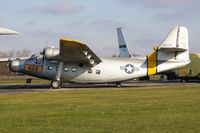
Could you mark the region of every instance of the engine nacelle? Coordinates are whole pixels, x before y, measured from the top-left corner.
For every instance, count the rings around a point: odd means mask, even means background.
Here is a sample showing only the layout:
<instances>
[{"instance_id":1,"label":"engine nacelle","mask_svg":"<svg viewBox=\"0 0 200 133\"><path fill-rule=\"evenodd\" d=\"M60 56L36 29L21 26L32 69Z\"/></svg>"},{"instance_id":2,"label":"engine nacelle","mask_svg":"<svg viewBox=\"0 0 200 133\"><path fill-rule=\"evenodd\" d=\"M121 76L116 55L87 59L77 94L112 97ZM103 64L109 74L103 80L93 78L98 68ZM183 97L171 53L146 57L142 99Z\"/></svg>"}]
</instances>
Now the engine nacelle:
<instances>
[{"instance_id":1,"label":"engine nacelle","mask_svg":"<svg viewBox=\"0 0 200 133\"><path fill-rule=\"evenodd\" d=\"M49 60L53 59L59 55L60 51L60 50L61 49L57 48L47 47L49 48L45 48L44 51L44 57L48 60Z\"/></svg>"}]
</instances>

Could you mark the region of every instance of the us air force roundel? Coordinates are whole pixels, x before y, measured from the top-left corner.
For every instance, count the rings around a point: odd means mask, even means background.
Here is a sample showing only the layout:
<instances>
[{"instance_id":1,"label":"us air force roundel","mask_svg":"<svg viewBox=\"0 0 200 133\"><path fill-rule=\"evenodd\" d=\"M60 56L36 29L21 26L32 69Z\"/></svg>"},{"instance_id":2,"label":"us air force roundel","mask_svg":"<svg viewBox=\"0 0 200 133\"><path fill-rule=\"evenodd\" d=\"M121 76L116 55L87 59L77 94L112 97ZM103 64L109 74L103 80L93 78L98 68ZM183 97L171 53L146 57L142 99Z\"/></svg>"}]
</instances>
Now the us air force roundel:
<instances>
[{"instance_id":1,"label":"us air force roundel","mask_svg":"<svg viewBox=\"0 0 200 133\"><path fill-rule=\"evenodd\" d=\"M127 64L125 67L125 72L129 74L133 73L134 71L134 66L131 64Z\"/></svg>"}]
</instances>

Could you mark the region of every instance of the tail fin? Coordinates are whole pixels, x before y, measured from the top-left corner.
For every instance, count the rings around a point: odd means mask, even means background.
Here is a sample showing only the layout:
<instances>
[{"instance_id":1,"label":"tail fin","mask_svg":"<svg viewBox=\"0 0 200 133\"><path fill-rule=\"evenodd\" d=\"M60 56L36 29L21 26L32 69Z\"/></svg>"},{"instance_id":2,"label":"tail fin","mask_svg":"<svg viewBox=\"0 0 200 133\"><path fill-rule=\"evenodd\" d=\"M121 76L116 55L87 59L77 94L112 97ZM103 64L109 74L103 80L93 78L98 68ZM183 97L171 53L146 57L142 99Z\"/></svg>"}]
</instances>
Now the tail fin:
<instances>
[{"instance_id":1,"label":"tail fin","mask_svg":"<svg viewBox=\"0 0 200 133\"><path fill-rule=\"evenodd\" d=\"M188 35L188 31L186 27L181 26L177 26L172 30L166 38L161 44L158 48L158 60L189 60L189 46Z\"/></svg>"},{"instance_id":2,"label":"tail fin","mask_svg":"<svg viewBox=\"0 0 200 133\"><path fill-rule=\"evenodd\" d=\"M154 53L151 53L153 54L147 56L148 75L152 75L158 73L173 69L176 69L184 66L190 63L189 52L188 33L188 31L186 27L181 26L177 26L172 30L166 38L161 44L160 46L155 49Z\"/></svg>"},{"instance_id":3,"label":"tail fin","mask_svg":"<svg viewBox=\"0 0 200 133\"><path fill-rule=\"evenodd\" d=\"M184 52L182 51L187 51L188 49L188 31L186 27L178 26L174 28L166 38L161 44L159 48L160 50L172 52L177 51Z\"/></svg>"},{"instance_id":4,"label":"tail fin","mask_svg":"<svg viewBox=\"0 0 200 133\"><path fill-rule=\"evenodd\" d=\"M120 27L118 28L117 29L118 42L119 46L119 57L126 58L132 57L132 55L129 50L126 44L126 41L125 40L121 29L123 28Z\"/></svg>"}]
</instances>

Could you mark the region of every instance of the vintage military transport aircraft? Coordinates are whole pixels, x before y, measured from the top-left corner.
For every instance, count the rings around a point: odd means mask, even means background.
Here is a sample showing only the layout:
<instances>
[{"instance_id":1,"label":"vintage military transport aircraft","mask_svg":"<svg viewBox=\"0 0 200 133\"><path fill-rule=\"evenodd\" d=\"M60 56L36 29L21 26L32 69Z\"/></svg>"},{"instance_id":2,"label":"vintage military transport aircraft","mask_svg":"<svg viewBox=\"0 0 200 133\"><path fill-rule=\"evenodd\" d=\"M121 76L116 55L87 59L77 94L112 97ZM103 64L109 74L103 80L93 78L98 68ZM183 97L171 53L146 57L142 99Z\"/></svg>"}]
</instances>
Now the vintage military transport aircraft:
<instances>
[{"instance_id":1,"label":"vintage military transport aircraft","mask_svg":"<svg viewBox=\"0 0 200 133\"><path fill-rule=\"evenodd\" d=\"M80 42L73 40L65 38L60 40L60 48L56 48L50 47L44 49L40 56L33 55L27 59L16 59L11 61L11 69L13 72L17 72L53 81L51 83L52 88L59 88L63 82L71 83L69 82L78 83L114 83L118 86L121 86L120 82L132 79L138 77L142 77L155 74L169 70L179 68L184 66L190 63L189 53L188 48L188 31L186 27L180 26L176 26L170 33L163 42L159 46L155 48L153 53L143 58L115 58L111 57L103 58L98 57L88 46Z\"/></svg>"}]
</instances>

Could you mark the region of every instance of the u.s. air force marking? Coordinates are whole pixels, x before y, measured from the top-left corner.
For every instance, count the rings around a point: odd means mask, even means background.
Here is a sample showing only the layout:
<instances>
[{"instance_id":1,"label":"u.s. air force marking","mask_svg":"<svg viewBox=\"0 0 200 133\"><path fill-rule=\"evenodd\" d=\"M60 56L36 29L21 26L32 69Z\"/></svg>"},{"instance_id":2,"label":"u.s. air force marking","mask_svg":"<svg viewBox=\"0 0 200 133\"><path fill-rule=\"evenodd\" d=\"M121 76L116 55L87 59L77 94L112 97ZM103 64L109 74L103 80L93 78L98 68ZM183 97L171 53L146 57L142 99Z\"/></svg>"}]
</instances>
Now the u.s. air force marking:
<instances>
[{"instance_id":1,"label":"u.s. air force marking","mask_svg":"<svg viewBox=\"0 0 200 133\"><path fill-rule=\"evenodd\" d=\"M125 67L125 72L129 74L133 73L134 71L134 66L131 64L127 64Z\"/></svg>"},{"instance_id":2,"label":"u.s. air force marking","mask_svg":"<svg viewBox=\"0 0 200 133\"><path fill-rule=\"evenodd\" d=\"M132 64L128 64L124 66L120 66L120 69L125 71L127 74L131 74L135 71L138 71L140 69L136 67L135 68Z\"/></svg>"}]
</instances>

